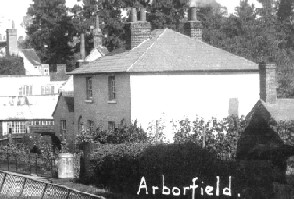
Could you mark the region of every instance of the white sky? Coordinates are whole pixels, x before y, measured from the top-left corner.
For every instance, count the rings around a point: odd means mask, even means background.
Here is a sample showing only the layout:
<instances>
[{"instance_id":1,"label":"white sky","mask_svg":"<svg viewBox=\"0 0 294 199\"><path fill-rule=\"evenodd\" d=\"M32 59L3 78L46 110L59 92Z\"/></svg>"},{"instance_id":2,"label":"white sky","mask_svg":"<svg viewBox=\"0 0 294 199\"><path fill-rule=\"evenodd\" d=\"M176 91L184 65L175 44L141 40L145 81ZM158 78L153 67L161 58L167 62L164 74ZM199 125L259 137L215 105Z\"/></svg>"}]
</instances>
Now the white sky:
<instances>
[{"instance_id":1,"label":"white sky","mask_svg":"<svg viewBox=\"0 0 294 199\"><path fill-rule=\"evenodd\" d=\"M32 1L30 0L0 0L0 17L3 16L6 18L12 19L16 21L16 23L20 22L22 20L22 16L25 16L26 14L27 9ZM240 0L215 0L222 5L227 7L229 13L233 13L234 12L234 8L239 5ZM67 0L67 4L70 8L71 7L75 4L76 0ZM250 3L258 4L256 2L256 0L249 0L249 4Z\"/></svg>"}]
</instances>

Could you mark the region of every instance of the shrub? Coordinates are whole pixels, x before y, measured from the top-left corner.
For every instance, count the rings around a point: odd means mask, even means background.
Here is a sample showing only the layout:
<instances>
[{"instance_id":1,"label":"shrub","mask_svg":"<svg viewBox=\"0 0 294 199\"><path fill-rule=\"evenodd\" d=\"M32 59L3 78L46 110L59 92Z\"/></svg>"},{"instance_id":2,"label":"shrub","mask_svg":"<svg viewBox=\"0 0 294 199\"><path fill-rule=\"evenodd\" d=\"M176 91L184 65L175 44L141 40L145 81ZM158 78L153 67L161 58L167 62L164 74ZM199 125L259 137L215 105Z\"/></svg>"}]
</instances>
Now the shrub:
<instances>
[{"instance_id":1,"label":"shrub","mask_svg":"<svg viewBox=\"0 0 294 199\"><path fill-rule=\"evenodd\" d=\"M105 130L98 128L94 131L89 130L91 129L85 129L78 135L76 139L78 144L84 143L88 143L115 144L128 143L132 143L147 142L148 139L147 134L142 128L137 126L137 121L136 121L132 124L128 126L123 124L123 120L121 123L122 123L119 127L113 130Z\"/></svg>"},{"instance_id":2,"label":"shrub","mask_svg":"<svg viewBox=\"0 0 294 199\"><path fill-rule=\"evenodd\" d=\"M10 57L6 57L0 58L0 74L3 75L25 75L25 71L23 63L23 59L20 57L16 57L12 56Z\"/></svg>"},{"instance_id":3,"label":"shrub","mask_svg":"<svg viewBox=\"0 0 294 199\"><path fill-rule=\"evenodd\" d=\"M230 116L221 120L212 119L211 121L207 122L200 118L197 118L193 121L187 120L189 119L179 121L175 132L174 133L174 143L181 143L192 142L202 146L211 151L216 153L218 158L223 159L234 159L236 156L237 146L237 142L241 134L244 130L245 122L244 118L238 118L235 116ZM205 138L205 141L203 141L203 134Z\"/></svg>"},{"instance_id":4,"label":"shrub","mask_svg":"<svg viewBox=\"0 0 294 199\"><path fill-rule=\"evenodd\" d=\"M123 144L113 144L101 145L101 147L97 148L97 152L94 153L91 158L92 159L91 164L94 170L95 175L93 181L97 185L106 187L110 188L114 190L124 191L137 179L138 173L138 163L139 157L143 152L149 145L142 143L137 143L129 144L125 143Z\"/></svg>"},{"instance_id":5,"label":"shrub","mask_svg":"<svg viewBox=\"0 0 294 199\"><path fill-rule=\"evenodd\" d=\"M148 191L152 193L151 186L153 185L161 187L162 183L162 175L165 175L165 184L170 187L176 186L181 188L191 184L194 177L198 177L206 183L211 184L215 184L216 176L221 176L222 179L226 179L226 186L229 175L234 175L235 167L234 162L224 162L216 159L216 154L204 149L193 143L186 143L184 144L162 144L158 145L138 144L101 145L93 157L92 165L95 167L95 184L99 186L103 185L113 191L128 193L135 195L139 187L141 177L145 177L148 185L149 183Z\"/></svg>"}]
</instances>

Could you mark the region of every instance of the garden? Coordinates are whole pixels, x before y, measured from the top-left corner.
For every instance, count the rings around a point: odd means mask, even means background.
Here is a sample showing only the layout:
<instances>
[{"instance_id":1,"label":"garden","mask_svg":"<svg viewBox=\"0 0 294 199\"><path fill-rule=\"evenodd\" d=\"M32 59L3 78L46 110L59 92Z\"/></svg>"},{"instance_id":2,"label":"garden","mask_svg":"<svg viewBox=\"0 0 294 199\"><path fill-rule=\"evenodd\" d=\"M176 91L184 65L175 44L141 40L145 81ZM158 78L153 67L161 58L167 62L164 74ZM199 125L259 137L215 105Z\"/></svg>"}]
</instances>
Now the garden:
<instances>
[{"instance_id":1,"label":"garden","mask_svg":"<svg viewBox=\"0 0 294 199\"><path fill-rule=\"evenodd\" d=\"M131 126L121 125L113 131L97 129L93 131L86 129L77 136L77 142L82 152L81 162L75 162L76 180L63 182L51 177L52 182L60 183L72 188L81 189L108 198L172 198L176 197L187 198L271 198L276 186L273 182L275 171L271 163L265 160L257 161L250 161L250 164L236 159L238 141L247 124L246 119L231 116L220 120L213 119L206 123L202 118L197 118L193 121L186 119L173 123L176 127L173 133L173 143L166 143L163 126L158 125L156 131L144 131L135 121ZM1 162L5 162L8 158L2 154L17 155L14 160L19 162L18 171L35 163L32 155L27 150L37 145L38 149L36 156L45 157L36 161L40 164L29 169L32 171L36 170L41 175L43 170L54 164L59 151L55 148L55 153L52 152L52 147L43 142L41 138L33 138L34 142L23 144L4 146L0 148ZM277 131L286 144L293 144L293 137L289 128L293 123L280 122L276 126ZM288 160L288 167L293 166L292 162ZM24 162L23 166L20 162Z\"/></svg>"}]
</instances>

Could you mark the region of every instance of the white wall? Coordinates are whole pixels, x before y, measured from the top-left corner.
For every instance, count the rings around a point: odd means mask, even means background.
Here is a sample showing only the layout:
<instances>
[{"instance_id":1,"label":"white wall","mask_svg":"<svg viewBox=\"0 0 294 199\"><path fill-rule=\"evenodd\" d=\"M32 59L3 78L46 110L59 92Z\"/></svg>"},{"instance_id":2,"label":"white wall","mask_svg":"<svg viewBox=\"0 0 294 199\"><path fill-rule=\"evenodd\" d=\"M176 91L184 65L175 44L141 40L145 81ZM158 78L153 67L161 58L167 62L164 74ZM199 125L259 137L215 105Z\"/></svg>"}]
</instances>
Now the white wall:
<instances>
[{"instance_id":1,"label":"white wall","mask_svg":"<svg viewBox=\"0 0 294 199\"><path fill-rule=\"evenodd\" d=\"M239 116L247 114L252 108L259 98L259 77L258 73L244 74L238 73L230 74L226 74L219 74L209 75L205 74L183 75L131 75L131 92L132 120L138 119L138 120L145 128L149 122L158 119L164 115L168 120L175 119L183 119L185 116L193 118L197 115L206 119L211 119L212 116L221 119L228 116L229 104L229 98L238 98L239 102Z\"/></svg>"},{"instance_id":2,"label":"white wall","mask_svg":"<svg viewBox=\"0 0 294 199\"><path fill-rule=\"evenodd\" d=\"M54 86L54 94L58 93L58 90L65 81L57 81L51 82L50 80L50 76L22 76L12 75L9 75L5 76L0 76L0 96L18 96L19 94L19 88L26 85L27 86L32 86L32 95L41 95L41 87L44 86Z\"/></svg>"}]
</instances>

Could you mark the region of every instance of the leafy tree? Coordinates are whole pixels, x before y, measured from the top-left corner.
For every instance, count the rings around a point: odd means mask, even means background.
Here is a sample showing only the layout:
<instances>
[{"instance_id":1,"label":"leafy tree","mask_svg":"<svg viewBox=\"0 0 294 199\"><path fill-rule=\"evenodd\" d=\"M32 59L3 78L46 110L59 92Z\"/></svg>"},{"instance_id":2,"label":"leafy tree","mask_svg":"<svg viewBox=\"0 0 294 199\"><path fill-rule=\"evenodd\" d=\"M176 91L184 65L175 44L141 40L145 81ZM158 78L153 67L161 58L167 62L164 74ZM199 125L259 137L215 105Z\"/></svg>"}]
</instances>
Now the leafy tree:
<instances>
[{"instance_id":1,"label":"leafy tree","mask_svg":"<svg viewBox=\"0 0 294 199\"><path fill-rule=\"evenodd\" d=\"M72 46L68 45L69 42L71 42L72 38L76 33L75 27L72 25L71 17L67 16L67 12L65 4L65 0L33 0L33 4L28 8L27 14L33 17L33 23L28 27L27 32L29 39L27 43L36 50L41 59L43 63L57 64L64 63L69 64L73 58L74 54L74 50Z\"/></svg>"},{"instance_id":2,"label":"leafy tree","mask_svg":"<svg viewBox=\"0 0 294 199\"><path fill-rule=\"evenodd\" d=\"M20 57L8 56L10 57L6 57L0 58L0 75L25 75L25 71L23 63L23 59Z\"/></svg>"}]
</instances>

